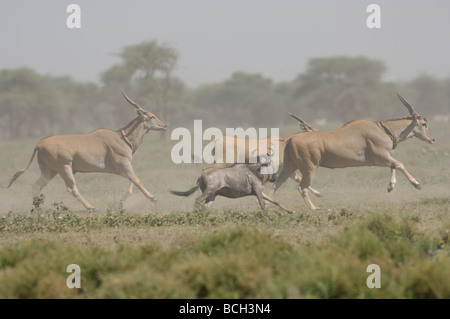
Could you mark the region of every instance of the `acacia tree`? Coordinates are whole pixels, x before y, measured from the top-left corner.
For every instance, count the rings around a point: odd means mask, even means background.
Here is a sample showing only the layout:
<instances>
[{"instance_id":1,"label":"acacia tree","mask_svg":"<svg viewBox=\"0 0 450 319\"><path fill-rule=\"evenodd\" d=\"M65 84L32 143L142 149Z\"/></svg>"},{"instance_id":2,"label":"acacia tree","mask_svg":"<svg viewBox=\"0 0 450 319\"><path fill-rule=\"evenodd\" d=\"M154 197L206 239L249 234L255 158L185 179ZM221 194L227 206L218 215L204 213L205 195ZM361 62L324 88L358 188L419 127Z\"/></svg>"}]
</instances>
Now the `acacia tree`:
<instances>
[{"instance_id":1,"label":"acacia tree","mask_svg":"<svg viewBox=\"0 0 450 319\"><path fill-rule=\"evenodd\" d=\"M17 138L21 136L43 135L53 133L59 129L58 125L64 117L65 108L61 100L61 96L51 85L48 77L39 75L32 70L27 68L19 68L17 69L8 69L0 71L0 122L2 130L10 138Z\"/></svg>"},{"instance_id":2,"label":"acacia tree","mask_svg":"<svg viewBox=\"0 0 450 319\"><path fill-rule=\"evenodd\" d=\"M382 115L385 117L391 110L393 100L389 96L388 92L392 85L381 81L382 75L387 69L382 61L369 59L365 57L339 57L315 58L309 61L306 72L300 75L290 86L291 94L293 98L292 103L308 118L312 119L321 117L346 121L359 117L369 117L376 118Z\"/></svg>"},{"instance_id":3,"label":"acacia tree","mask_svg":"<svg viewBox=\"0 0 450 319\"><path fill-rule=\"evenodd\" d=\"M116 105L117 110L120 115L124 115L125 109L120 104L117 99L121 90L125 90L143 105L145 105L165 121L169 121L169 101L172 91L180 88L180 83L172 76L178 59L178 55L174 49L164 44L159 44L154 40L124 47L118 55L121 59L120 63L111 67L102 74L102 81L104 85L105 95L109 98L112 105Z\"/></svg>"},{"instance_id":4,"label":"acacia tree","mask_svg":"<svg viewBox=\"0 0 450 319\"><path fill-rule=\"evenodd\" d=\"M432 115L448 115L449 111L448 107L446 94L448 94L448 90L445 86L446 81L441 81L434 77L426 74L421 74L410 82L408 85L411 97L415 104L427 109L426 110L427 114Z\"/></svg>"},{"instance_id":5,"label":"acacia tree","mask_svg":"<svg viewBox=\"0 0 450 319\"><path fill-rule=\"evenodd\" d=\"M287 116L278 96L274 93L274 85L272 80L265 78L259 74L250 74L243 72L234 72L229 79L217 84L206 85L199 88L193 93L192 104L197 108L197 115L200 115L202 119L227 126L242 126L249 125L258 127L272 125L280 123L283 118Z\"/></svg>"},{"instance_id":6,"label":"acacia tree","mask_svg":"<svg viewBox=\"0 0 450 319\"><path fill-rule=\"evenodd\" d=\"M108 127L115 122L111 120L110 113L102 108L102 98L99 87L95 83L87 82L77 82L66 76L62 77L49 78L49 84L53 89L57 91L62 100L60 104L65 106L64 119L61 121L62 125L61 134L73 134L84 133L102 127Z\"/></svg>"}]
</instances>

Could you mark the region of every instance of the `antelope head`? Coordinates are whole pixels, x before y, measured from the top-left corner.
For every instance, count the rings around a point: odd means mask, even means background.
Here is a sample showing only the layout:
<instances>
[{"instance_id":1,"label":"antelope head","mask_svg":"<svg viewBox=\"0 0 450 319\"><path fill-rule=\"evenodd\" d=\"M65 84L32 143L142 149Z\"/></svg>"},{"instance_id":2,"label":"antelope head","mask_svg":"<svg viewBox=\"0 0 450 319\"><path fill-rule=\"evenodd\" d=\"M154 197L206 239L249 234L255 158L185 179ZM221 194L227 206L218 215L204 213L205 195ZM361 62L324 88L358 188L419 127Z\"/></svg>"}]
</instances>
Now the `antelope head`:
<instances>
[{"instance_id":1,"label":"antelope head","mask_svg":"<svg viewBox=\"0 0 450 319\"><path fill-rule=\"evenodd\" d=\"M144 122L144 126L147 132L150 130L165 130L167 129L167 125L163 122L154 114L144 109L138 104L132 100L122 91L122 93L125 99L132 105L136 108L136 111L138 115L142 120Z\"/></svg>"},{"instance_id":2,"label":"antelope head","mask_svg":"<svg viewBox=\"0 0 450 319\"><path fill-rule=\"evenodd\" d=\"M410 136L414 136L427 143L432 144L435 142L435 138L433 137L429 127L427 119L420 116L413 108L401 95L397 93L397 95L402 103L408 110L410 114L412 119L411 123L400 135L400 139L403 140Z\"/></svg>"}]
</instances>

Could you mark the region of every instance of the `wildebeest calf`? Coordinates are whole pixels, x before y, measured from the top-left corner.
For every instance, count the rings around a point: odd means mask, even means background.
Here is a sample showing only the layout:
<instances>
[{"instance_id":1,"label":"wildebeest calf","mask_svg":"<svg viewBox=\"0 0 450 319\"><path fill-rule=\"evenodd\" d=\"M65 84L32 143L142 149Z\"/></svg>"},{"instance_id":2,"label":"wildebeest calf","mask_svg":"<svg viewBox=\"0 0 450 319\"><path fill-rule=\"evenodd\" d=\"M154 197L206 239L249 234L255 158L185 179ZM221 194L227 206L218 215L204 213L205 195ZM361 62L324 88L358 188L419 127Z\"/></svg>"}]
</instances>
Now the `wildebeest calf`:
<instances>
[{"instance_id":1,"label":"wildebeest calf","mask_svg":"<svg viewBox=\"0 0 450 319\"><path fill-rule=\"evenodd\" d=\"M216 196L221 196L229 198L238 198L252 195L256 196L262 209L266 210L264 199L278 206L289 213L293 213L293 211L289 210L267 195L262 192L263 185L268 179L273 178L273 175L265 174L261 174L260 170L262 166L268 165L268 163L260 163L252 164L239 164L239 163L227 165L221 164L215 164L204 169L201 176L197 179L197 185L185 192L175 191L171 191L171 193L180 196L188 196L193 194L199 187L202 193L195 201L197 203L204 201L208 207L215 200Z\"/></svg>"}]
</instances>

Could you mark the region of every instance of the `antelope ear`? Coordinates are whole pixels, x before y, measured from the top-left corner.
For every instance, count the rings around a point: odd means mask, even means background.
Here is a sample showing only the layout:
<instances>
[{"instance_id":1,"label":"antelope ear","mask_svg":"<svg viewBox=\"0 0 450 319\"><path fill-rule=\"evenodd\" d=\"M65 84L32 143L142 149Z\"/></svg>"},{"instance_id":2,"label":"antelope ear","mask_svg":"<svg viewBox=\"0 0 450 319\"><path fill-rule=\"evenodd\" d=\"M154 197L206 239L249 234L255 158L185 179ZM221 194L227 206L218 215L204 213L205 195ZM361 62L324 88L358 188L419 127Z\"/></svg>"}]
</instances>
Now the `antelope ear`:
<instances>
[{"instance_id":1,"label":"antelope ear","mask_svg":"<svg viewBox=\"0 0 450 319\"><path fill-rule=\"evenodd\" d=\"M143 112L138 109L136 109L136 112L140 118L141 117L143 120L147 120L148 118L148 116Z\"/></svg>"}]
</instances>

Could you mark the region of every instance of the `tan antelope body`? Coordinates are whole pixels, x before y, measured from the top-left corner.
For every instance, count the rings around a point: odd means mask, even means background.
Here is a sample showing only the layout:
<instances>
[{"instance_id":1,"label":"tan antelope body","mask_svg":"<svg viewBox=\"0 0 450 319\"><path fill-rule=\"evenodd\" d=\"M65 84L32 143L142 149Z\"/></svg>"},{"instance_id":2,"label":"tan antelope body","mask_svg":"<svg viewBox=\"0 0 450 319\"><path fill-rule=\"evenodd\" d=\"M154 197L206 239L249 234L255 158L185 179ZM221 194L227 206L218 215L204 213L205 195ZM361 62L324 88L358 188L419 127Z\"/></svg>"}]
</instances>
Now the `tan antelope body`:
<instances>
[{"instance_id":1,"label":"tan antelope body","mask_svg":"<svg viewBox=\"0 0 450 319\"><path fill-rule=\"evenodd\" d=\"M214 161L217 163L227 163L231 164L238 163L256 163L259 156L267 154L268 151L276 153L283 143L285 139L280 137L275 137L269 136L265 138L255 139L243 138L239 138L235 136L230 136L224 135L217 138L209 144L213 144L212 148L214 155Z\"/></svg>"},{"instance_id":2,"label":"tan antelope body","mask_svg":"<svg viewBox=\"0 0 450 319\"><path fill-rule=\"evenodd\" d=\"M271 155L271 164L278 168L282 165L283 161L284 148L286 139L278 136L268 136L264 138L257 139L241 138L234 136L223 135L212 141L205 149L211 147L214 154L214 163L227 163L231 164L238 163L257 163L259 156L264 156L269 152ZM300 127L304 132L317 131L317 130L309 125L302 119L290 113L289 114L297 120Z\"/></svg>"},{"instance_id":3,"label":"tan antelope body","mask_svg":"<svg viewBox=\"0 0 450 319\"><path fill-rule=\"evenodd\" d=\"M32 157L27 167L16 173L9 184L8 188L30 166L36 154L41 174L37 181L32 185L32 193L33 197L37 196L44 187L58 174L62 177L69 192L82 203L87 210L95 208L86 200L80 194L75 183L74 174L78 172L86 173L91 172L97 172L117 174L130 180L131 184L128 190L122 198L124 201L131 193L134 184L144 193L147 198L156 201L155 197L145 189L140 180L134 172L131 163L133 154L141 143L145 134L150 130L166 130L166 125L152 113L145 110L124 95L128 102L135 106L138 116L127 125L118 131L107 129L99 129L85 135L73 135L51 136L40 140L35 147Z\"/></svg>"},{"instance_id":4,"label":"tan antelope body","mask_svg":"<svg viewBox=\"0 0 450 319\"><path fill-rule=\"evenodd\" d=\"M318 209L310 200L307 190L318 167L338 168L364 166L379 166L391 168L391 178L388 187L389 192L393 190L396 182L396 169L400 170L416 188L420 189L420 185L408 172L403 164L392 157L391 152L399 142L414 136L431 144L435 142L431 133L426 119L419 116L403 98L398 96L410 112L411 116L403 118L384 121L374 122L367 120L356 120L349 122L339 129L327 131L305 132L298 133L289 137L286 142L284 154L284 164L275 184L275 192L297 168L301 171L302 177L299 188L300 193L308 206L313 210Z\"/></svg>"}]
</instances>

